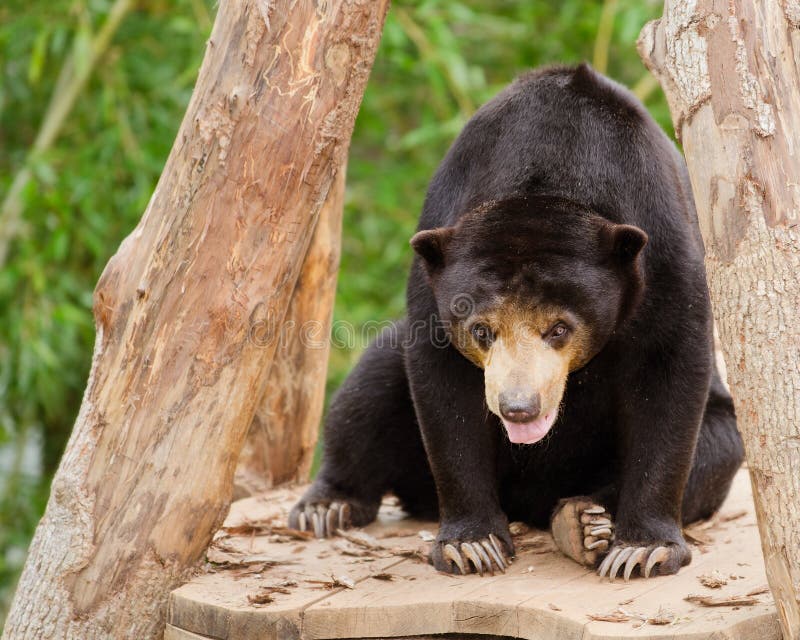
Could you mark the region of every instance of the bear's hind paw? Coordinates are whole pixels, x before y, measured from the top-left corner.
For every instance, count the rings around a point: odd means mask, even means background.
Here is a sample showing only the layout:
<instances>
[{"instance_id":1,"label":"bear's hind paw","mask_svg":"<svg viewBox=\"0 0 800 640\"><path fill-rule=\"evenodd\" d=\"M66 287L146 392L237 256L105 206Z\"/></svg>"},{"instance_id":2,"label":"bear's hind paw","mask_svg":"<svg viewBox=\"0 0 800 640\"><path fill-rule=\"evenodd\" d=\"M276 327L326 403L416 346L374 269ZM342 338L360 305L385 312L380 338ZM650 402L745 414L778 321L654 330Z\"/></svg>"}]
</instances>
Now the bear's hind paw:
<instances>
[{"instance_id":1,"label":"bear's hind paw","mask_svg":"<svg viewBox=\"0 0 800 640\"><path fill-rule=\"evenodd\" d=\"M555 542L560 551L583 566L596 566L599 558L608 550L614 539L614 524L610 514L601 506L593 502L590 498L578 497L564 500L557 509L551 521L551 531Z\"/></svg>"}]
</instances>

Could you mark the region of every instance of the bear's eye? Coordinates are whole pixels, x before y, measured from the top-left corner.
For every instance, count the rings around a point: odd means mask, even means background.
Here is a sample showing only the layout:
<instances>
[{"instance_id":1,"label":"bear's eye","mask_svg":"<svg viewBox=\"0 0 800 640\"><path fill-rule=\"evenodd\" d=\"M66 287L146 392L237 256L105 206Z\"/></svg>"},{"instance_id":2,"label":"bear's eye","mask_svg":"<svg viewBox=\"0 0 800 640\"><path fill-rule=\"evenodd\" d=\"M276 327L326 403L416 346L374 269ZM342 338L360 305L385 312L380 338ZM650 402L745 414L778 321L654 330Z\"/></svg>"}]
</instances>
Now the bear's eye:
<instances>
[{"instance_id":1,"label":"bear's eye","mask_svg":"<svg viewBox=\"0 0 800 640\"><path fill-rule=\"evenodd\" d=\"M547 337L550 339L557 339L562 338L568 334L569 330L566 324L562 322L558 322L552 327L548 333Z\"/></svg>"},{"instance_id":2,"label":"bear's eye","mask_svg":"<svg viewBox=\"0 0 800 640\"><path fill-rule=\"evenodd\" d=\"M483 323L477 323L471 326L470 331L473 337L482 348L488 348L495 339L495 335L489 326Z\"/></svg>"}]
</instances>

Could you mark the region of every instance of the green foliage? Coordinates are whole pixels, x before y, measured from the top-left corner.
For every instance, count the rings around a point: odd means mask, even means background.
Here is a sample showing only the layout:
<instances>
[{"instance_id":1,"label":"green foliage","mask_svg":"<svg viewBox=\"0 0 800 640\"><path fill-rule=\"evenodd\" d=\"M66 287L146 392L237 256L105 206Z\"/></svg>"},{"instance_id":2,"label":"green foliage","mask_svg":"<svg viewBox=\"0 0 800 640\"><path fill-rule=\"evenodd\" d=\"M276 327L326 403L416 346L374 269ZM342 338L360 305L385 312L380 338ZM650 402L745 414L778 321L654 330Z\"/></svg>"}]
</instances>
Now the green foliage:
<instances>
[{"instance_id":1,"label":"green foliage","mask_svg":"<svg viewBox=\"0 0 800 640\"><path fill-rule=\"evenodd\" d=\"M49 482L75 418L87 376L94 336L91 312L92 290L107 260L143 212L168 153L189 98L213 16L213 0L140 0L126 17L71 113L54 147L32 160L34 179L23 194L23 229L11 246L9 260L0 270L0 620L28 541L45 504ZM391 10L351 146L345 214L342 267L334 318L354 324L400 316L404 306L404 278L411 256L408 246L430 176L452 140L472 112L520 72L543 63L591 60L603 3L589 0L429 0L398 3ZM86 64L91 41L108 13L112 0L8 0L0 5L0 194L4 194L23 163L43 117L64 60L75 50L76 65ZM641 26L662 11L656 0L618 0L608 49L609 75L633 87L646 75L633 44ZM349 370L363 345L333 350L328 382L333 389ZM669 131L668 111L660 93L651 93L646 105Z\"/></svg>"}]
</instances>

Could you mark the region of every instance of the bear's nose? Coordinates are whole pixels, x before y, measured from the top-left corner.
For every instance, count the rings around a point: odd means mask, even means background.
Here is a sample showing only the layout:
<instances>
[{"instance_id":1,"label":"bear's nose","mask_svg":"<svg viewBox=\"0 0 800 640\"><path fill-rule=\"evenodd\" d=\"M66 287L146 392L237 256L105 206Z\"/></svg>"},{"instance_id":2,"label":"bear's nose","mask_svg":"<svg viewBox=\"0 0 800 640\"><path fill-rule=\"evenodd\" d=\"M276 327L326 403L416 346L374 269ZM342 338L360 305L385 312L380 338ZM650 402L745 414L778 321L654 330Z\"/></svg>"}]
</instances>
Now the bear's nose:
<instances>
[{"instance_id":1,"label":"bear's nose","mask_svg":"<svg viewBox=\"0 0 800 640\"><path fill-rule=\"evenodd\" d=\"M503 418L515 423L526 423L535 420L538 416L541 409L539 393L531 393L526 390L517 389L515 390L501 392L498 399L500 412Z\"/></svg>"}]
</instances>

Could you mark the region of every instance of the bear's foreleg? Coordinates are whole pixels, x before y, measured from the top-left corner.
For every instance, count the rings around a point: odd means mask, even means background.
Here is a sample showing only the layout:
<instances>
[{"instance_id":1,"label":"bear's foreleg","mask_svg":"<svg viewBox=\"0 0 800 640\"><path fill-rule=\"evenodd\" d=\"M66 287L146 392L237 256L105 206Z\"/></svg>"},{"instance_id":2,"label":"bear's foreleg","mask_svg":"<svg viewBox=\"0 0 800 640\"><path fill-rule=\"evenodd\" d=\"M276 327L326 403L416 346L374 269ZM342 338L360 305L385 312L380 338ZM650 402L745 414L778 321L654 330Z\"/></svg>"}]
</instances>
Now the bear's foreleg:
<instances>
[{"instance_id":1,"label":"bear's foreleg","mask_svg":"<svg viewBox=\"0 0 800 640\"><path fill-rule=\"evenodd\" d=\"M695 445L703 414L709 378L700 366L693 371L666 363L655 372L649 367L624 369L634 375L626 381L626 399L618 416L620 433L620 461L618 502L615 515L615 541L598 570L600 577L607 575L613 580L621 569L627 577L637 566L642 577L673 574L691 561L691 552L681 533L681 502L692 462ZM676 353L674 362L689 362Z\"/></svg>"},{"instance_id":2,"label":"bear's foreleg","mask_svg":"<svg viewBox=\"0 0 800 640\"><path fill-rule=\"evenodd\" d=\"M416 422L406 377L402 344L405 339L405 321L386 327L367 350L333 399L325 421L322 467L313 484L291 511L288 522L291 527L314 532L317 537L333 536L337 530L367 525L375 519L384 494L393 489L412 513L429 513L436 510L436 496Z\"/></svg>"},{"instance_id":3,"label":"bear's foreleg","mask_svg":"<svg viewBox=\"0 0 800 640\"><path fill-rule=\"evenodd\" d=\"M497 476L497 442L500 434L490 421L485 401L483 373L451 346L437 346L425 337L416 341L407 348L407 371L418 420L439 497L440 529L430 557L435 567L439 571L462 573L504 570L513 554L513 544L509 533L507 517L500 507Z\"/></svg>"}]
</instances>

